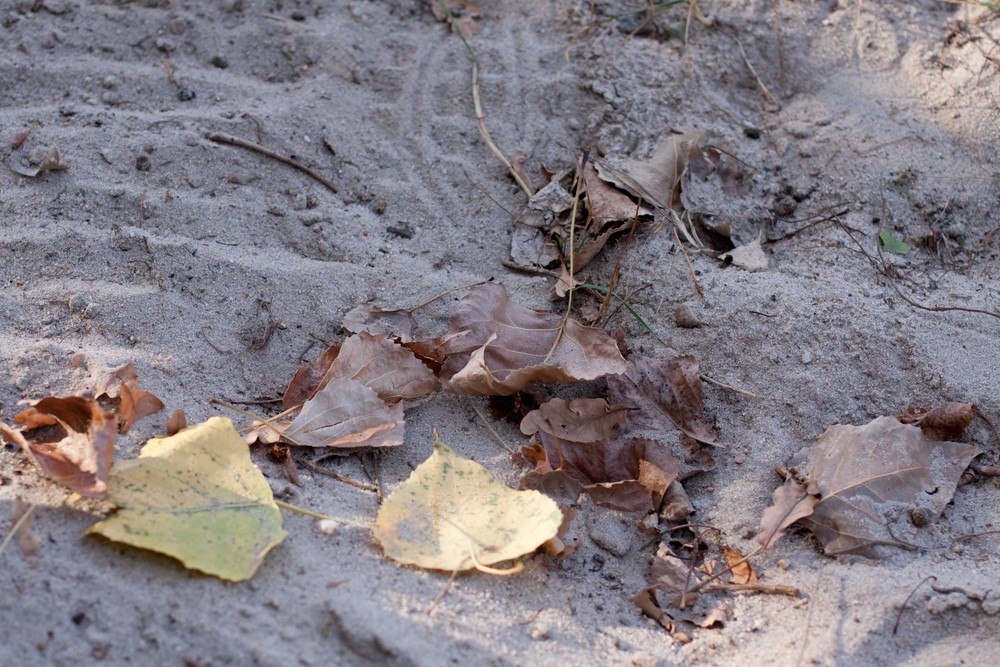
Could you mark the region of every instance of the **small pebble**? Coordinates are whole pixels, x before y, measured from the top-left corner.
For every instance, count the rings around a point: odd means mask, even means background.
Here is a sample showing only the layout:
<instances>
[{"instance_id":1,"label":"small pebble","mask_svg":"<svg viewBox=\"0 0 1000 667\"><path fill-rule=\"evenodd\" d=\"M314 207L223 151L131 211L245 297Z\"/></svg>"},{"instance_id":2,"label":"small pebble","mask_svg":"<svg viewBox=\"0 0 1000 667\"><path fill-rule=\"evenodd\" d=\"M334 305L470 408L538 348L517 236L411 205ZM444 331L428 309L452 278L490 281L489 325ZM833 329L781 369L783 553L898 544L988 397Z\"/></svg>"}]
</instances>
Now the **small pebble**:
<instances>
[{"instance_id":1,"label":"small pebble","mask_svg":"<svg viewBox=\"0 0 1000 667\"><path fill-rule=\"evenodd\" d=\"M697 328L703 325L695 314L693 309L689 304L683 303L675 307L674 313L675 325L680 328Z\"/></svg>"},{"instance_id":2,"label":"small pebble","mask_svg":"<svg viewBox=\"0 0 1000 667\"><path fill-rule=\"evenodd\" d=\"M329 519L322 519L317 521L317 529L325 535L334 535L339 527L337 522Z\"/></svg>"},{"instance_id":3,"label":"small pebble","mask_svg":"<svg viewBox=\"0 0 1000 667\"><path fill-rule=\"evenodd\" d=\"M177 94L178 100L184 102L192 100L196 98L196 92L192 89L184 87L179 90Z\"/></svg>"}]
</instances>

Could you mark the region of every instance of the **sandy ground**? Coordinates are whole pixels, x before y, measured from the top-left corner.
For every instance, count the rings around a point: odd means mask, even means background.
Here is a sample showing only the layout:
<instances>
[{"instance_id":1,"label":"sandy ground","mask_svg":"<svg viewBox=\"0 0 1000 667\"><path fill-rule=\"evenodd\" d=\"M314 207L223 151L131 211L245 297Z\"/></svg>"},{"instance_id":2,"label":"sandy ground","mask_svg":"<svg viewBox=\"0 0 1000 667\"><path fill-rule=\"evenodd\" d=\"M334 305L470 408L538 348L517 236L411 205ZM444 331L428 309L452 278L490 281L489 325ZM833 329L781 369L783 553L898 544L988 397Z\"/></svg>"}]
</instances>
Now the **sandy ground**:
<instances>
[{"instance_id":1,"label":"sandy ground","mask_svg":"<svg viewBox=\"0 0 1000 667\"><path fill-rule=\"evenodd\" d=\"M526 200L480 139L473 110L468 53L423 1L9 0L0 13L0 127L4 160L30 164L56 145L69 169L28 178L0 168L0 401L9 420L21 399L83 392L123 363L134 362L144 386L197 422L220 412L205 400L278 396L297 366L342 336L341 317L358 303L407 308L447 289L494 277L522 304L549 309L551 279L507 270L513 220ZM910 306L833 223L805 224L836 209L874 253L880 228L912 241L909 254L894 258L898 288L919 304L1000 310L997 160L1000 17L985 9L942 2L702 2L711 27L693 21L684 47L685 6L659 11L654 29L640 13L606 22L644 3L512 0L484 5L473 45L482 64L481 90L490 130L504 152L525 154L529 174L571 167L583 149L595 157L645 157L670 128L699 128L753 169L752 191L736 198L709 187L691 190L689 206L729 225L738 244L762 234L770 268L754 273L694 255L700 298L670 231L652 224L642 227L623 258L620 289L655 331L678 351L699 356L705 374L758 395L758 400L707 385L706 404L726 444L717 468L687 484L699 521L717 526L728 544L747 552L783 462L827 428L949 400L970 401L1000 419L1000 319L970 312L932 312ZM990 479L963 486L917 552L884 550L879 559L825 557L812 535L796 530L756 562L766 582L797 586L803 597L732 596L730 621L679 644L628 601L645 583L654 546L632 516L584 504L577 526L584 545L564 562L534 555L518 577L462 576L429 616L448 575L399 568L358 528L324 536L307 516L287 515L288 536L250 582L233 586L186 570L171 560L80 534L95 520L12 446L0 451L0 517L7 517L15 495L37 505L35 527L43 539L35 568L12 546L3 553L0 577L0 663L24 665L332 665L594 665L901 665L988 664L1000 645L1000 535L955 542L953 536L995 530L1000 522L997 485ZM441 394L408 412L406 444L381 455L381 479L389 491L431 452L431 431L514 485L520 472L472 410L483 402ZM301 488L289 484L280 466L256 454L278 497L317 511L368 524L378 510L375 495L303 470ZM337 184L339 194L273 159L205 139L209 131L237 135L298 158ZM612 320L641 355L668 353L622 312ZM118 446L126 459L163 428L163 413L139 423ZM997 465L997 445L980 422L965 437L986 452L979 463ZM424 334L440 333L453 301L443 300L421 316ZM605 284L622 245L615 242L584 276ZM687 302L704 327L674 328L674 307ZM357 457L330 464L345 475L364 478ZM521 441L513 426L495 425L509 444ZM9 150L17 133L32 127L23 147Z\"/></svg>"}]
</instances>

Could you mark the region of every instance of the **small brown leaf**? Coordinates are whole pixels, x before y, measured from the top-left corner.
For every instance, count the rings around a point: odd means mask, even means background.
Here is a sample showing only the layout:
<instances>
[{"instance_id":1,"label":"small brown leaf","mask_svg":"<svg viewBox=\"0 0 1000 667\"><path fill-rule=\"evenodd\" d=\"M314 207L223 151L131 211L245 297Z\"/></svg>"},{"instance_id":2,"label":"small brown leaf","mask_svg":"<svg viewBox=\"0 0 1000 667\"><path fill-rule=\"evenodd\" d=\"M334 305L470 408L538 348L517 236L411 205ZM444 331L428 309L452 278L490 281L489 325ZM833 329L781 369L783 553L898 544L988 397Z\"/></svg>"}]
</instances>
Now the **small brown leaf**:
<instances>
[{"instance_id":1,"label":"small brown leaf","mask_svg":"<svg viewBox=\"0 0 1000 667\"><path fill-rule=\"evenodd\" d=\"M732 568L731 572L733 583L741 585L750 584L758 582L758 578L750 564L740 552L734 549L723 546L723 553L727 563Z\"/></svg>"},{"instance_id":2,"label":"small brown leaf","mask_svg":"<svg viewBox=\"0 0 1000 667\"><path fill-rule=\"evenodd\" d=\"M779 487L773 492L771 505L762 513L760 530L756 539L763 549L769 548L783 536L786 529L794 523L812 514L819 498L808 493L806 487L790 475L783 486Z\"/></svg>"},{"instance_id":3,"label":"small brown leaf","mask_svg":"<svg viewBox=\"0 0 1000 667\"><path fill-rule=\"evenodd\" d=\"M129 363L113 372L111 378L102 395L113 399L118 398L117 410L119 423L119 431L123 433L127 432L133 423L164 408L164 404L157 396L140 388L137 373L133 365Z\"/></svg>"},{"instance_id":4,"label":"small brown leaf","mask_svg":"<svg viewBox=\"0 0 1000 667\"><path fill-rule=\"evenodd\" d=\"M651 157L646 160L604 161L596 161L595 165L601 178L625 190L660 209L666 210L679 205L679 196L682 177L690 156L703 136L701 132L690 130L680 133L673 133L656 148Z\"/></svg>"},{"instance_id":5,"label":"small brown leaf","mask_svg":"<svg viewBox=\"0 0 1000 667\"><path fill-rule=\"evenodd\" d=\"M383 310L371 305L366 304L358 306L346 313L343 319L343 327L353 333L365 332L371 334L384 336L397 339L401 342L408 342L412 340L412 334L416 324L411 312L406 310Z\"/></svg>"},{"instance_id":6,"label":"small brown leaf","mask_svg":"<svg viewBox=\"0 0 1000 667\"><path fill-rule=\"evenodd\" d=\"M613 439L616 429L624 426L626 419L625 410L618 406L612 408L605 399L581 398L570 401L559 398L553 398L525 416L520 425L521 432L530 436L542 429L561 440L577 442L590 442Z\"/></svg>"},{"instance_id":7,"label":"small brown leaf","mask_svg":"<svg viewBox=\"0 0 1000 667\"><path fill-rule=\"evenodd\" d=\"M38 561L38 550L41 544L41 537L32 528L34 515L28 515L25 519L25 515L33 509L18 495L12 503L11 514L11 531L21 521L21 525L18 529L17 539L19 550L30 568L36 568Z\"/></svg>"},{"instance_id":8,"label":"small brown leaf","mask_svg":"<svg viewBox=\"0 0 1000 667\"><path fill-rule=\"evenodd\" d=\"M187 427L186 417L184 412L181 408L177 408L167 420L166 425L167 436L172 436L179 432Z\"/></svg>"},{"instance_id":9,"label":"small brown leaf","mask_svg":"<svg viewBox=\"0 0 1000 667\"><path fill-rule=\"evenodd\" d=\"M919 426L925 436L934 440L947 441L954 441L959 439L970 424L974 416L974 405L971 403L947 402L929 411L909 412L905 415L897 417L903 424L913 424Z\"/></svg>"},{"instance_id":10,"label":"small brown leaf","mask_svg":"<svg viewBox=\"0 0 1000 667\"><path fill-rule=\"evenodd\" d=\"M362 447L384 447L402 444L404 435L403 408L400 403L390 406L371 388L356 380L340 378L330 382L311 399L305 403L299 415L284 428L283 434L294 444L313 447L357 448ZM273 428L281 429L280 424L271 424Z\"/></svg>"},{"instance_id":11,"label":"small brown leaf","mask_svg":"<svg viewBox=\"0 0 1000 667\"><path fill-rule=\"evenodd\" d=\"M25 425L22 430L14 430L0 422L0 431L4 438L19 445L39 466L45 474L57 482L84 496L99 498L106 494L108 475L112 462L117 432L117 422L114 414L106 413L95 400L79 397L46 397L15 416L15 422Z\"/></svg>"},{"instance_id":12,"label":"small brown leaf","mask_svg":"<svg viewBox=\"0 0 1000 667\"><path fill-rule=\"evenodd\" d=\"M461 302L450 320L448 333L436 341L436 346L445 356L442 372L447 388L458 393L480 395L510 395L523 389L532 382L571 382L594 379L624 371L625 363L613 338L602 330L584 326L554 313L535 311L513 304L501 284L489 283L473 288Z\"/></svg>"}]
</instances>

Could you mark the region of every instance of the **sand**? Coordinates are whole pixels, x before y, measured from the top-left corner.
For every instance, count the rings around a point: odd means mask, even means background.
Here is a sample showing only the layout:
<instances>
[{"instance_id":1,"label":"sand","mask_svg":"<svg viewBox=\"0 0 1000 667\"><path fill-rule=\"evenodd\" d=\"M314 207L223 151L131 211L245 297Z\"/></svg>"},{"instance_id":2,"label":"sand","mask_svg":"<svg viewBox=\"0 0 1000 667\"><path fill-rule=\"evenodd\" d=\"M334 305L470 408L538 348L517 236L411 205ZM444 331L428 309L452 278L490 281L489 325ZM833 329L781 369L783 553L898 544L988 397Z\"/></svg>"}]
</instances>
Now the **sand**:
<instances>
[{"instance_id":1,"label":"sand","mask_svg":"<svg viewBox=\"0 0 1000 667\"><path fill-rule=\"evenodd\" d=\"M127 362L169 409L138 423L119 443L118 458L133 458L176 407L193 423L224 412L206 399L245 400L279 395L298 365L342 337L341 317L357 304L408 308L447 290L493 277L522 305L554 310L550 278L509 270L513 217L527 201L480 137L472 101L470 57L460 40L418 0L327 2L282 0L13 0L4 4L0 34L0 124L4 162L30 166L56 145L67 168L30 178L0 168L0 402L9 421L23 399L85 392ZM942 2L872 3L702 2L711 26L692 21L684 44L686 6L660 10L653 30L641 12L607 22L643 3L513 0L483 5L472 45L480 61L482 100L492 137L506 154L522 153L529 175L572 167L583 150L594 158L645 158L671 128L697 128L753 169L751 192L735 198L709 183L690 189L688 205L730 225L737 245L761 236L770 265L753 273L692 252L699 296L669 227L644 224L623 255L619 290L675 352L698 356L705 374L760 398L706 385L706 404L726 445L716 469L687 483L698 521L715 526L730 546L748 552L783 462L834 423L859 424L915 406L967 400L1000 419L1000 319L979 313L923 310L906 301L834 222L805 226L836 211L874 255L882 228L911 243L910 253L893 257L896 287L917 304L1000 311L1000 230L996 216L1000 18L988 9ZM1000 644L1000 536L954 537L995 530L1000 519L997 484L988 479L961 486L939 522L923 530L920 551L882 549L877 558L827 557L810 533L796 529L754 562L765 582L799 587L802 596L733 595L725 627L699 630L683 645L638 611L629 599L645 585L655 544L636 527L639 517L581 503L581 548L563 562L534 554L518 576L463 575L428 615L448 576L393 565L363 529L348 527L326 536L308 516L286 514L287 537L249 583L229 584L189 571L170 559L83 535L99 506L72 501L13 446L0 451L0 518L18 495L36 506L34 528L42 538L35 567L12 545L2 554L0 663L22 665L442 665L808 665L988 664ZM381 481L388 493L431 453L431 430L514 486L520 472L475 412L485 401L441 394L407 411L406 443L380 455ZM254 459L284 501L367 525L378 509L375 495L302 469L302 486L289 483L282 467L255 450ZM294 157L337 185L338 192L275 159L206 138L210 132L241 137ZM623 310L611 320L639 356L671 354ZM420 335L440 333L460 291L422 311ZM976 462L996 466L998 445L980 420L965 437L986 453ZM618 239L583 276L605 285L623 246ZM674 308L687 303L703 327L675 328ZM343 475L365 479L358 458L328 464ZM523 442L514 426L493 425L509 446ZM10 144L27 127L32 131L16 151Z\"/></svg>"}]
</instances>

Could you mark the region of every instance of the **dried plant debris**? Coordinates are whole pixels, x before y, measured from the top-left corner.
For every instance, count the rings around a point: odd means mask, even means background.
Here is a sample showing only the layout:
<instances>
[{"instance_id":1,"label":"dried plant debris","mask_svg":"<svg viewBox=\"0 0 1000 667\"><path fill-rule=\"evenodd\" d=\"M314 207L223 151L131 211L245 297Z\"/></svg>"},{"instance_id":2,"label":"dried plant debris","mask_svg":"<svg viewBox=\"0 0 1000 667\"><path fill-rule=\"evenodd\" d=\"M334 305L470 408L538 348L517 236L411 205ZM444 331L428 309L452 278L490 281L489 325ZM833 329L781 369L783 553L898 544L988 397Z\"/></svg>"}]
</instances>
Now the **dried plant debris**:
<instances>
[{"instance_id":1,"label":"dried plant debris","mask_svg":"<svg viewBox=\"0 0 1000 667\"><path fill-rule=\"evenodd\" d=\"M44 156L39 162L37 166L31 167L16 161L12 154L7 163L9 168L16 173L27 178L34 178L45 172L52 171L60 171L68 169L68 165L62 162L59 149L53 145L47 151Z\"/></svg>"},{"instance_id":2,"label":"dried plant debris","mask_svg":"<svg viewBox=\"0 0 1000 667\"><path fill-rule=\"evenodd\" d=\"M649 158L644 160L633 159L596 161L595 165L601 178L606 181L661 210L668 210L679 206L682 177L691 156L705 135L695 129L672 133L660 143Z\"/></svg>"},{"instance_id":3,"label":"dried plant debris","mask_svg":"<svg viewBox=\"0 0 1000 667\"><path fill-rule=\"evenodd\" d=\"M751 271L760 271L768 268L768 258L761 246L759 235L755 240L743 245L737 247L720 255L719 258L725 264L730 264Z\"/></svg>"},{"instance_id":4,"label":"dried plant debris","mask_svg":"<svg viewBox=\"0 0 1000 667\"><path fill-rule=\"evenodd\" d=\"M353 333L366 333L384 336L403 343L410 342L416 323L411 311L405 310L383 310L371 305L366 304L355 307L343 317L343 327Z\"/></svg>"},{"instance_id":5,"label":"dried plant debris","mask_svg":"<svg viewBox=\"0 0 1000 667\"><path fill-rule=\"evenodd\" d=\"M563 441L543 431L540 436L542 446L522 449L522 456L536 466L531 479L522 481L522 486L543 489L552 484L565 484L564 477L579 483L581 490L589 494L596 504L622 511L658 511L669 486L677 478L682 463L674 457L669 448L656 441L640 438L625 438L587 443ZM558 476L554 481L546 483L546 476Z\"/></svg>"},{"instance_id":6,"label":"dried plant debris","mask_svg":"<svg viewBox=\"0 0 1000 667\"><path fill-rule=\"evenodd\" d=\"M625 426L626 410L620 406L611 407L605 399L595 398L581 398L570 401L554 397L526 415L520 424L521 432L527 435L533 435L539 431L544 430L559 439L575 442L589 442L613 439L617 429Z\"/></svg>"},{"instance_id":7,"label":"dried plant debris","mask_svg":"<svg viewBox=\"0 0 1000 667\"><path fill-rule=\"evenodd\" d=\"M453 21L452 27L457 27L466 38L474 36L479 30L478 22L481 16L481 10L477 4L468 0L427 0L435 18L440 21Z\"/></svg>"},{"instance_id":8,"label":"dried plant debris","mask_svg":"<svg viewBox=\"0 0 1000 667\"><path fill-rule=\"evenodd\" d=\"M555 501L533 490L511 490L479 464L460 457L435 436L434 449L430 458L416 468L408 479L397 487L380 507L373 533L388 556L399 563L446 571L476 569L499 573L488 566L530 553L558 535L563 522L563 515Z\"/></svg>"},{"instance_id":9,"label":"dried plant debris","mask_svg":"<svg viewBox=\"0 0 1000 667\"><path fill-rule=\"evenodd\" d=\"M875 554L871 547L879 545L912 548L912 544L901 539L912 532L911 517L920 515L922 524L937 519L951 499L962 473L979 451L970 445L933 439L916 426L901 423L894 417L881 417L863 426L834 425L827 429L810 448L804 449L789 464L790 476L774 496L774 504L763 513L758 542L764 547L771 546L788 526L797 522L812 531L822 543L828 555L856 552Z\"/></svg>"},{"instance_id":10,"label":"dried plant debris","mask_svg":"<svg viewBox=\"0 0 1000 667\"><path fill-rule=\"evenodd\" d=\"M897 418L901 423L919 426L925 436L934 440L950 441L959 439L975 417L975 406L971 403L949 402L936 407L930 411L923 409L909 409Z\"/></svg>"},{"instance_id":11,"label":"dried plant debris","mask_svg":"<svg viewBox=\"0 0 1000 667\"><path fill-rule=\"evenodd\" d=\"M97 400L102 402L106 401L114 406L118 415L119 429L121 433L127 432L133 423L138 420L156 413L165 407L163 402L157 396L140 388L138 381L138 375L133 365L130 363L114 371L102 392L98 395Z\"/></svg>"},{"instance_id":12,"label":"dried plant debris","mask_svg":"<svg viewBox=\"0 0 1000 667\"><path fill-rule=\"evenodd\" d=\"M628 428L661 431L680 431L680 441L684 448L685 467L681 474L682 479L697 472L713 469L715 465L714 456L700 445L718 446L715 429L705 413L698 359L692 356L677 356L657 359L640 359L630 363L625 373L608 379L608 391L611 402L628 409Z\"/></svg>"},{"instance_id":13,"label":"dried plant debris","mask_svg":"<svg viewBox=\"0 0 1000 667\"><path fill-rule=\"evenodd\" d=\"M23 426L19 431L0 423L0 432L7 441L16 443L31 457L48 477L83 496L98 498L105 496L118 431L116 416L107 412L93 399L75 397L48 397L32 403L30 407L15 416L15 422Z\"/></svg>"},{"instance_id":14,"label":"dried plant debris","mask_svg":"<svg viewBox=\"0 0 1000 667\"><path fill-rule=\"evenodd\" d=\"M602 330L585 326L554 313L532 310L512 303L502 285L490 283L475 287L459 304L449 323L449 331L433 344L444 360L441 372L446 388L457 393L479 395L511 395L533 383L582 381L619 373L625 371L625 362L613 337Z\"/></svg>"},{"instance_id":15,"label":"dried plant debris","mask_svg":"<svg viewBox=\"0 0 1000 667\"><path fill-rule=\"evenodd\" d=\"M216 417L171 437L151 439L143 448L139 458L118 463L112 471L107 498L119 508L115 514L91 527L88 532L119 542L165 554L177 559L187 567L230 581L241 581L252 577L268 552L285 538L281 514L274 501L268 482L251 461L246 444L228 419Z\"/></svg>"}]
</instances>

